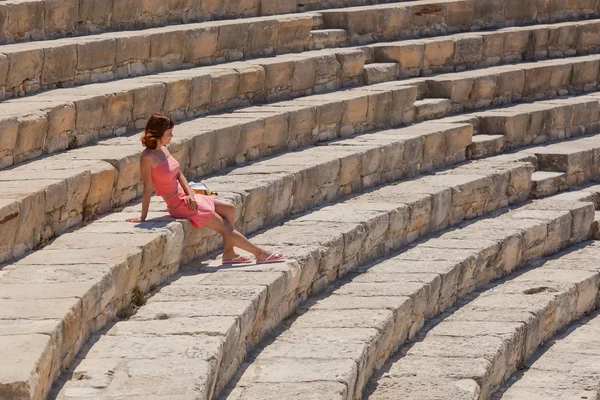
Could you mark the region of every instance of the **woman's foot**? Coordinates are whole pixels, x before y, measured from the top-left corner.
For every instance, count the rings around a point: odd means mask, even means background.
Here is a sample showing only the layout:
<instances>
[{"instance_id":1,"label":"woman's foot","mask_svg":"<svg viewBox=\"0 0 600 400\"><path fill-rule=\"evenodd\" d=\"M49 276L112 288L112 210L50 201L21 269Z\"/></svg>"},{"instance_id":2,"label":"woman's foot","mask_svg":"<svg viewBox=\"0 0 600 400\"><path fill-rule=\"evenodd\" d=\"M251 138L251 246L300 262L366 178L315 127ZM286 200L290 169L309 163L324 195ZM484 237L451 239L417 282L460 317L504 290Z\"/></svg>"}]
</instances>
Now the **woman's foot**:
<instances>
[{"instance_id":1,"label":"woman's foot","mask_svg":"<svg viewBox=\"0 0 600 400\"><path fill-rule=\"evenodd\" d=\"M237 254L238 253L234 253L230 256L223 255L222 260L222 264L230 264L249 263L253 261L249 258L249 257Z\"/></svg>"},{"instance_id":2,"label":"woman's foot","mask_svg":"<svg viewBox=\"0 0 600 400\"><path fill-rule=\"evenodd\" d=\"M259 264L263 264L280 262L285 261L285 257L283 254L274 252L263 252L263 254L262 254L256 258L256 263Z\"/></svg>"}]
</instances>

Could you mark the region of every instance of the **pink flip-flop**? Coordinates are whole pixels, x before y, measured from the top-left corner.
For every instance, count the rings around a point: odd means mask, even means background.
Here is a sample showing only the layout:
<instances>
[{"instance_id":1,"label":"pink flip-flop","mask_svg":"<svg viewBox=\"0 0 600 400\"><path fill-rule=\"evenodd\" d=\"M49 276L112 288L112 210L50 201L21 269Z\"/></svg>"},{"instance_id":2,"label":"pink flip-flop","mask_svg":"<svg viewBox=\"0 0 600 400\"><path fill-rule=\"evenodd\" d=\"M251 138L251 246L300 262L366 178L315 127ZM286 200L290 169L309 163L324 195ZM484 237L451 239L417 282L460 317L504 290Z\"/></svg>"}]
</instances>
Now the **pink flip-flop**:
<instances>
[{"instance_id":1,"label":"pink flip-flop","mask_svg":"<svg viewBox=\"0 0 600 400\"><path fill-rule=\"evenodd\" d=\"M243 255L233 259L223 259L222 262L223 265L235 264L248 263L249 263L253 261L248 257Z\"/></svg>"},{"instance_id":2,"label":"pink flip-flop","mask_svg":"<svg viewBox=\"0 0 600 400\"><path fill-rule=\"evenodd\" d=\"M277 253L272 253L264 260L258 260L257 259L256 264L265 264L272 263L281 262L285 260L285 256L283 254Z\"/></svg>"}]
</instances>

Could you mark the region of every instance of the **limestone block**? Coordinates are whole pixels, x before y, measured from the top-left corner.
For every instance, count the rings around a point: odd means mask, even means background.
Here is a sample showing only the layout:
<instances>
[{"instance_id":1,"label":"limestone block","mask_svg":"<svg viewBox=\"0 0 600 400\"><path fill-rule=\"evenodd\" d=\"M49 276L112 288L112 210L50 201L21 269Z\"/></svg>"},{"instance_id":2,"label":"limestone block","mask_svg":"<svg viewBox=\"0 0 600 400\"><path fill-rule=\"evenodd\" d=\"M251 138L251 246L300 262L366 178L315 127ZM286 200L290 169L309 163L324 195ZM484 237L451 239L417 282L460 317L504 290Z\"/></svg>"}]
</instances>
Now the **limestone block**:
<instances>
[{"instance_id":1,"label":"limestone block","mask_svg":"<svg viewBox=\"0 0 600 400\"><path fill-rule=\"evenodd\" d=\"M210 104L211 100L212 86L212 80L210 74L194 77L191 83L191 90L189 108L191 110L198 110L203 108L207 108Z\"/></svg>"},{"instance_id":2,"label":"limestone block","mask_svg":"<svg viewBox=\"0 0 600 400\"><path fill-rule=\"evenodd\" d=\"M9 199L0 199L0 260L3 262L11 258L14 245L17 234L17 230L19 225L22 202Z\"/></svg>"},{"instance_id":3,"label":"limestone block","mask_svg":"<svg viewBox=\"0 0 600 400\"><path fill-rule=\"evenodd\" d=\"M75 70L77 63L77 50L75 44L63 46L51 47L44 49L44 58L43 67L41 75L41 83L45 85L63 82L71 80L75 78Z\"/></svg>"},{"instance_id":4,"label":"limestone block","mask_svg":"<svg viewBox=\"0 0 600 400\"><path fill-rule=\"evenodd\" d=\"M423 57L423 67L426 69L446 66L451 64L450 60L454 59L455 44L453 40L435 40L430 41L425 41L425 45Z\"/></svg>"},{"instance_id":5,"label":"limestone block","mask_svg":"<svg viewBox=\"0 0 600 400\"><path fill-rule=\"evenodd\" d=\"M134 102L134 94L130 91L125 91L106 96L106 107L102 119L101 127L126 127L128 123L132 121L132 113Z\"/></svg>"},{"instance_id":6,"label":"limestone block","mask_svg":"<svg viewBox=\"0 0 600 400\"><path fill-rule=\"evenodd\" d=\"M272 15L292 13L296 12L296 1L292 0L260 0L260 15Z\"/></svg>"},{"instance_id":7,"label":"limestone block","mask_svg":"<svg viewBox=\"0 0 600 400\"><path fill-rule=\"evenodd\" d=\"M9 66L10 64L9 59L6 55L2 54L0 54L0 86L5 86L7 81L8 75Z\"/></svg>"},{"instance_id":8,"label":"limestone block","mask_svg":"<svg viewBox=\"0 0 600 400\"><path fill-rule=\"evenodd\" d=\"M312 133L313 130L316 125L316 111L314 107L309 107L293 112L289 113L288 122L289 131L290 135L293 135L293 138L298 138L309 137Z\"/></svg>"},{"instance_id":9,"label":"limestone block","mask_svg":"<svg viewBox=\"0 0 600 400\"><path fill-rule=\"evenodd\" d=\"M510 31L506 32L504 43L504 56L511 55L520 55L526 52L528 46L530 42L530 35L531 37L530 31L518 30L516 31Z\"/></svg>"},{"instance_id":10,"label":"limestone block","mask_svg":"<svg viewBox=\"0 0 600 400\"><path fill-rule=\"evenodd\" d=\"M228 101L237 98L239 91L239 73L236 71L225 70L216 71L210 75L212 75L211 107Z\"/></svg>"},{"instance_id":11,"label":"limestone block","mask_svg":"<svg viewBox=\"0 0 600 400\"><path fill-rule=\"evenodd\" d=\"M592 49L597 48L600 42L600 27L598 23L592 23L588 24L580 25L578 30L579 32L577 44L577 50L581 52L588 51Z\"/></svg>"},{"instance_id":12,"label":"limestone block","mask_svg":"<svg viewBox=\"0 0 600 400\"><path fill-rule=\"evenodd\" d=\"M558 92L567 88L572 79L573 67L575 67L571 64L564 64L562 65L557 65L553 66L552 70L552 74L550 84L550 88Z\"/></svg>"},{"instance_id":13,"label":"limestone block","mask_svg":"<svg viewBox=\"0 0 600 400\"><path fill-rule=\"evenodd\" d=\"M343 109L341 102L330 102L322 105L317 108L317 115L316 122L317 126L326 126L340 123L342 117Z\"/></svg>"},{"instance_id":14,"label":"limestone block","mask_svg":"<svg viewBox=\"0 0 600 400\"><path fill-rule=\"evenodd\" d=\"M472 143L473 126L470 124L466 124L450 128L445 130L446 140L447 143L446 154L450 156L459 153L464 152L468 145Z\"/></svg>"},{"instance_id":15,"label":"limestone block","mask_svg":"<svg viewBox=\"0 0 600 400\"><path fill-rule=\"evenodd\" d=\"M18 136L18 129L19 125L17 121L16 117L5 117L0 119L0 160L4 159L6 157L12 157L13 152L14 152ZM0 161L0 166L2 164Z\"/></svg>"},{"instance_id":16,"label":"limestone block","mask_svg":"<svg viewBox=\"0 0 600 400\"><path fill-rule=\"evenodd\" d=\"M521 95L523 93L525 82L525 72L521 70L513 71L503 72L498 76L496 97L503 97L512 98L515 96Z\"/></svg>"},{"instance_id":17,"label":"limestone block","mask_svg":"<svg viewBox=\"0 0 600 400\"><path fill-rule=\"evenodd\" d=\"M135 121L148 118L151 114L162 111L163 106L166 93L166 85L158 83L156 84L150 85L134 90L134 96L133 119ZM79 114L78 116L78 123L79 121Z\"/></svg>"},{"instance_id":18,"label":"limestone block","mask_svg":"<svg viewBox=\"0 0 600 400\"><path fill-rule=\"evenodd\" d=\"M504 54L504 50L505 34L501 33L487 33L483 36L482 59L484 62L488 61L488 64L494 64L499 62L503 58Z\"/></svg>"},{"instance_id":19,"label":"limestone block","mask_svg":"<svg viewBox=\"0 0 600 400\"><path fill-rule=\"evenodd\" d=\"M66 181L66 201L60 212L60 220L65 223L58 229L62 231L82 221L83 219L83 207L91 185L91 174L88 170L70 177Z\"/></svg>"},{"instance_id":20,"label":"limestone block","mask_svg":"<svg viewBox=\"0 0 600 400\"><path fill-rule=\"evenodd\" d=\"M260 0L229 0L229 15L237 17L243 16L247 17L252 16L259 16Z\"/></svg>"},{"instance_id":21,"label":"limestone block","mask_svg":"<svg viewBox=\"0 0 600 400\"><path fill-rule=\"evenodd\" d=\"M293 91L299 91L309 89L313 87L316 83L317 63L317 58L308 58L306 59L298 60L293 62L292 84L291 86Z\"/></svg>"},{"instance_id":22,"label":"limestone block","mask_svg":"<svg viewBox=\"0 0 600 400\"><path fill-rule=\"evenodd\" d=\"M269 20L265 21L258 21L254 22L248 26L248 42L247 46L249 56L261 56L273 54L274 50L274 47L278 40L279 29L279 25L276 21Z\"/></svg>"},{"instance_id":23,"label":"limestone block","mask_svg":"<svg viewBox=\"0 0 600 400\"><path fill-rule=\"evenodd\" d=\"M373 33L377 32L381 32L383 38L387 40L397 38L406 32L407 28L411 26L413 15L410 7L396 7L392 8L386 8L382 15L380 16L379 25L379 31L373 31Z\"/></svg>"},{"instance_id":24,"label":"limestone block","mask_svg":"<svg viewBox=\"0 0 600 400\"><path fill-rule=\"evenodd\" d=\"M384 126L388 124L390 113L391 115L392 101L392 96L390 92L382 92L368 95L367 123L373 126Z\"/></svg>"},{"instance_id":25,"label":"limestone block","mask_svg":"<svg viewBox=\"0 0 600 400\"><path fill-rule=\"evenodd\" d=\"M450 27L470 28L473 24L475 15L475 0L469 0L467 1L460 1L448 2L445 4L446 8L446 24Z\"/></svg>"},{"instance_id":26,"label":"limestone block","mask_svg":"<svg viewBox=\"0 0 600 400\"><path fill-rule=\"evenodd\" d=\"M538 7L538 14L546 20L550 20L553 21L557 19L553 18L558 15L564 14L564 11L568 9L568 0L545 0L539 2Z\"/></svg>"},{"instance_id":27,"label":"limestone block","mask_svg":"<svg viewBox=\"0 0 600 400\"><path fill-rule=\"evenodd\" d=\"M394 90L392 94L392 104L391 108L392 112L390 116L390 121L392 126L396 126L404 122L405 114L407 111L411 109L418 96L418 89L414 86L412 87L405 87L398 90Z\"/></svg>"},{"instance_id":28,"label":"limestone block","mask_svg":"<svg viewBox=\"0 0 600 400\"><path fill-rule=\"evenodd\" d=\"M197 29L187 33L185 39L185 44L183 52L183 63L196 63L200 60L209 59L215 56L219 31L215 25L211 27L205 27Z\"/></svg>"},{"instance_id":29,"label":"limestone block","mask_svg":"<svg viewBox=\"0 0 600 400\"><path fill-rule=\"evenodd\" d=\"M368 95L342 101L343 112L341 122L342 122L342 126L347 125L351 125L360 124L364 121L366 121L367 110L369 104Z\"/></svg>"},{"instance_id":30,"label":"limestone block","mask_svg":"<svg viewBox=\"0 0 600 400\"><path fill-rule=\"evenodd\" d=\"M17 235L15 241L15 247L21 247L14 250L19 254L23 254L25 249L31 249L40 242L42 229L44 224L45 196L44 191L38 191L32 193L21 199L22 201L22 211L20 214L19 223L17 231Z\"/></svg>"},{"instance_id":31,"label":"limestone block","mask_svg":"<svg viewBox=\"0 0 600 400\"><path fill-rule=\"evenodd\" d=\"M116 38L116 63L119 64L126 62L142 61L146 62L150 57L150 42L151 40L149 35L137 35L121 38Z\"/></svg>"},{"instance_id":32,"label":"limestone block","mask_svg":"<svg viewBox=\"0 0 600 400\"><path fill-rule=\"evenodd\" d=\"M462 104L468 99L473 87L474 82L474 78L465 77L461 79L433 79L427 82L427 91L433 97L448 98L455 104Z\"/></svg>"},{"instance_id":33,"label":"limestone block","mask_svg":"<svg viewBox=\"0 0 600 400\"><path fill-rule=\"evenodd\" d=\"M80 2L79 13L79 19L85 23L97 26L104 26L107 24L113 13L113 0L87 0Z\"/></svg>"},{"instance_id":34,"label":"limestone block","mask_svg":"<svg viewBox=\"0 0 600 400\"><path fill-rule=\"evenodd\" d=\"M42 33L44 25L45 5L45 1L33 1L31 2L18 2L11 5L7 20L6 32L14 36L19 37L31 35L33 39L39 39L43 37Z\"/></svg>"},{"instance_id":35,"label":"limestone block","mask_svg":"<svg viewBox=\"0 0 600 400\"><path fill-rule=\"evenodd\" d=\"M150 39L151 46L150 49L150 56L153 61L169 63L181 62L183 54L184 46L186 42L185 32L175 29L170 31L164 32L158 35L153 35Z\"/></svg>"},{"instance_id":36,"label":"limestone block","mask_svg":"<svg viewBox=\"0 0 600 400\"><path fill-rule=\"evenodd\" d=\"M141 180L139 168L139 163L140 153L132 154L123 157L117 158L109 161L118 171L117 177L112 194L112 205L113 207L125 204L135 198L137 194L134 190L133 193L130 189L141 185Z\"/></svg>"},{"instance_id":37,"label":"limestone block","mask_svg":"<svg viewBox=\"0 0 600 400\"><path fill-rule=\"evenodd\" d=\"M171 81L166 83L166 93L163 108L164 112L168 112L187 109L189 103L191 92L192 92L191 79L179 79L181 80Z\"/></svg>"},{"instance_id":38,"label":"limestone block","mask_svg":"<svg viewBox=\"0 0 600 400\"><path fill-rule=\"evenodd\" d=\"M577 26L573 25L560 25L554 29L550 28L549 33L549 51L558 51L562 53L566 52L573 51L573 55L577 44L578 38L578 30Z\"/></svg>"},{"instance_id":39,"label":"limestone block","mask_svg":"<svg viewBox=\"0 0 600 400\"><path fill-rule=\"evenodd\" d=\"M45 0L45 19L44 28L47 35L51 36L57 33L70 33L76 30L79 5L79 0Z\"/></svg>"},{"instance_id":40,"label":"limestone block","mask_svg":"<svg viewBox=\"0 0 600 400\"><path fill-rule=\"evenodd\" d=\"M543 53L548 51L549 39L549 34L550 30L546 27L536 27L538 28L533 28L532 33L532 46L535 53Z\"/></svg>"},{"instance_id":41,"label":"limestone block","mask_svg":"<svg viewBox=\"0 0 600 400\"><path fill-rule=\"evenodd\" d=\"M481 0L475 2L474 25L484 27L492 27L502 25L504 25L504 15L506 6L506 2L498 2L494 0Z\"/></svg>"},{"instance_id":42,"label":"limestone block","mask_svg":"<svg viewBox=\"0 0 600 400\"><path fill-rule=\"evenodd\" d=\"M328 54L328 55L317 57L316 76L316 84L325 84L330 82L340 76L341 65L333 54Z\"/></svg>"},{"instance_id":43,"label":"limestone block","mask_svg":"<svg viewBox=\"0 0 600 400\"><path fill-rule=\"evenodd\" d=\"M213 17L218 16L224 16L229 8L230 0L203 0L201 3L201 9L202 13L207 14Z\"/></svg>"},{"instance_id":44,"label":"limestone block","mask_svg":"<svg viewBox=\"0 0 600 400\"><path fill-rule=\"evenodd\" d=\"M377 47L375 51L375 56L377 60L381 60L383 62L398 62L403 70L410 70L416 68L423 68L423 56L425 48L425 43L411 43L411 44L399 46Z\"/></svg>"},{"instance_id":45,"label":"limestone block","mask_svg":"<svg viewBox=\"0 0 600 400\"><path fill-rule=\"evenodd\" d=\"M365 52L359 50L355 51L350 51L342 53L336 54L336 59L341 65L341 76L342 80L348 79L352 79L358 77L362 75L364 70L364 66L367 58Z\"/></svg>"},{"instance_id":46,"label":"limestone block","mask_svg":"<svg viewBox=\"0 0 600 400\"><path fill-rule=\"evenodd\" d=\"M471 101L479 105L484 104L490 104L493 99L496 92L497 86L497 76L491 75L493 76L485 76L479 77L474 80L473 88L470 97Z\"/></svg>"},{"instance_id":47,"label":"limestone block","mask_svg":"<svg viewBox=\"0 0 600 400\"><path fill-rule=\"evenodd\" d=\"M248 30L249 24L240 22L240 19L219 25L219 33L217 43L217 51L222 53L225 52L229 52L235 50L245 52L248 44Z\"/></svg>"},{"instance_id":48,"label":"limestone block","mask_svg":"<svg viewBox=\"0 0 600 400\"><path fill-rule=\"evenodd\" d=\"M6 83L7 89L11 89L19 86L26 80L39 78L42 71L43 57L43 49L32 49L19 52L14 52L7 54L9 62L9 66L8 75Z\"/></svg>"},{"instance_id":49,"label":"limestone block","mask_svg":"<svg viewBox=\"0 0 600 400\"><path fill-rule=\"evenodd\" d=\"M265 127L264 120L260 120L254 121L247 123L241 124L241 134L238 148L236 151L237 154L244 154L248 152L252 149L259 147L263 141L264 125Z\"/></svg>"},{"instance_id":50,"label":"limestone block","mask_svg":"<svg viewBox=\"0 0 600 400\"><path fill-rule=\"evenodd\" d=\"M520 22L524 22L535 21L535 17L537 12L537 1L533 0L508 0L505 7L505 11L504 15L506 19L510 20L514 20Z\"/></svg>"},{"instance_id":51,"label":"limestone block","mask_svg":"<svg viewBox=\"0 0 600 400\"><path fill-rule=\"evenodd\" d=\"M232 126L224 127L214 131L215 138L213 150L215 160L232 160L237 156L236 152L241 138L241 127L237 124Z\"/></svg>"},{"instance_id":52,"label":"limestone block","mask_svg":"<svg viewBox=\"0 0 600 400\"><path fill-rule=\"evenodd\" d=\"M24 117L19 117L18 122L19 126L17 140L14 152L15 157L19 157L21 159L30 158L26 155L39 155L44 145L44 143L48 129L48 124L47 115L41 113L39 114L35 114Z\"/></svg>"},{"instance_id":53,"label":"limestone block","mask_svg":"<svg viewBox=\"0 0 600 400\"><path fill-rule=\"evenodd\" d=\"M263 144L266 146L276 148L281 148L286 145L288 138L288 114L275 114L265 118L264 123Z\"/></svg>"},{"instance_id":54,"label":"limestone block","mask_svg":"<svg viewBox=\"0 0 600 400\"><path fill-rule=\"evenodd\" d=\"M277 38L277 47L278 51L285 52L292 50L303 50L308 45L310 38L310 34L312 27L312 18L304 16L286 16L280 18L279 30Z\"/></svg>"},{"instance_id":55,"label":"limestone block","mask_svg":"<svg viewBox=\"0 0 600 400\"><path fill-rule=\"evenodd\" d=\"M213 132L212 131L199 134L193 137L192 142L190 145L190 155L189 168L193 169L203 165L207 165L212 163L216 160L214 151L216 138Z\"/></svg>"},{"instance_id":56,"label":"limestone block","mask_svg":"<svg viewBox=\"0 0 600 400\"><path fill-rule=\"evenodd\" d=\"M265 82L265 89L268 91L278 88L286 88L290 86L291 81L294 67L294 63L291 61L286 61L282 62L275 62L262 64L265 70L266 77Z\"/></svg>"},{"instance_id":57,"label":"limestone block","mask_svg":"<svg viewBox=\"0 0 600 400\"><path fill-rule=\"evenodd\" d=\"M416 5L413 6L413 23L414 27L427 27L445 23L444 9L444 5L442 3L434 4L430 4Z\"/></svg>"},{"instance_id":58,"label":"limestone block","mask_svg":"<svg viewBox=\"0 0 600 400\"><path fill-rule=\"evenodd\" d=\"M236 69L239 74L239 95L256 94L260 93L263 91L266 78L266 74L264 68L258 65L246 65Z\"/></svg>"},{"instance_id":59,"label":"limestone block","mask_svg":"<svg viewBox=\"0 0 600 400\"><path fill-rule=\"evenodd\" d=\"M82 43L77 45L77 69L81 71L86 71L108 66L114 66L116 58L116 41L113 39L98 39L84 43Z\"/></svg>"},{"instance_id":60,"label":"limestone block","mask_svg":"<svg viewBox=\"0 0 600 400\"><path fill-rule=\"evenodd\" d=\"M596 60L591 60L575 63L573 65L573 69L571 77L571 84L576 87L582 87L588 84L597 84L597 78L600 65L600 61Z\"/></svg>"},{"instance_id":61,"label":"limestone block","mask_svg":"<svg viewBox=\"0 0 600 400\"><path fill-rule=\"evenodd\" d=\"M525 70L525 77L524 96L535 96L541 93L545 93L549 89L552 75L552 67L533 67Z\"/></svg>"},{"instance_id":62,"label":"limestone block","mask_svg":"<svg viewBox=\"0 0 600 400\"><path fill-rule=\"evenodd\" d=\"M123 29L134 27L140 16L145 13L148 2L145 4L141 2L133 0L120 0L118 1L114 1L111 23Z\"/></svg>"},{"instance_id":63,"label":"limestone block","mask_svg":"<svg viewBox=\"0 0 600 400\"><path fill-rule=\"evenodd\" d=\"M67 104L55 108L48 113L48 130L45 147L48 152L52 152L61 149L66 149L68 146L68 137L67 135L75 130L76 114L75 104Z\"/></svg>"},{"instance_id":64,"label":"limestone block","mask_svg":"<svg viewBox=\"0 0 600 400\"><path fill-rule=\"evenodd\" d=\"M103 96L99 96L81 100L75 103L77 116L76 121L76 129L83 132L96 129L100 126L105 112L107 99Z\"/></svg>"},{"instance_id":65,"label":"limestone block","mask_svg":"<svg viewBox=\"0 0 600 400\"><path fill-rule=\"evenodd\" d=\"M454 60L455 65L467 65L471 66L476 65L481 61L483 53L483 37L473 37L471 38L461 38L455 41Z\"/></svg>"}]
</instances>

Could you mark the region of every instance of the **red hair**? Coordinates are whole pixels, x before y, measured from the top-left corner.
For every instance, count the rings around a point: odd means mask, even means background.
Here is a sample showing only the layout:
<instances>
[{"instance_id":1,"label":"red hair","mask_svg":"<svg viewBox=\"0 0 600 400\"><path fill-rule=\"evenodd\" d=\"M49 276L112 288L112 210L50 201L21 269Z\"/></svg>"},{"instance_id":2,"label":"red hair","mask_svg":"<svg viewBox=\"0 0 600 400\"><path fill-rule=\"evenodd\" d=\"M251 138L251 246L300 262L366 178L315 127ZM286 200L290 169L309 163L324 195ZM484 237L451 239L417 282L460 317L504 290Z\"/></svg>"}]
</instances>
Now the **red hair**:
<instances>
[{"instance_id":1,"label":"red hair","mask_svg":"<svg viewBox=\"0 0 600 400\"><path fill-rule=\"evenodd\" d=\"M158 147L158 141L165 133L165 132L174 127L174 123L172 119L167 115L161 114L153 114L148 120L145 128L144 133L141 139L142 144L147 148L154 150Z\"/></svg>"}]
</instances>

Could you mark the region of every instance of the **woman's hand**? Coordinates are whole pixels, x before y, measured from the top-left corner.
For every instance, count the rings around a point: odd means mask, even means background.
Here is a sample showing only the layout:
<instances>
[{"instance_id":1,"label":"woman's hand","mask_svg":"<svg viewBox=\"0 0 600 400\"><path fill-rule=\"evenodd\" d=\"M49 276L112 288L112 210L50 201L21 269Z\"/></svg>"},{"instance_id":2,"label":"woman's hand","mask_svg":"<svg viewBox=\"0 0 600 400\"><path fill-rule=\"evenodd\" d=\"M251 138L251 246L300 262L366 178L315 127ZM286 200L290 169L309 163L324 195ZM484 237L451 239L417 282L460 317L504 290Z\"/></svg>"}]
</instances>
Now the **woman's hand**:
<instances>
[{"instance_id":1,"label":"woman's hand","mask_svg":"<svg viewBox=\"0 0 600 400\"><path fill-rule=\"evenodd\" d=\"M126 222L137 223L144 222L140 219L142 218L137 217L139 218L130 218L126 219Z\"/></svg>"},{"instance_id":2,"label":"woman's hand","mask_svg":"<svg viewBox=\"0 0 600 400\"><path fill-rule=\"evenodd\" d=\"M197 203L194 195L191 195L187 197L187 199L188 209L192 211L196 210L197 208Z\"/></svg>"}]
</instances>

